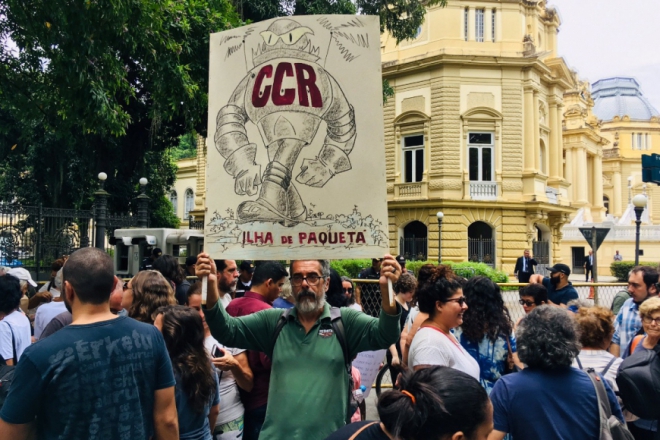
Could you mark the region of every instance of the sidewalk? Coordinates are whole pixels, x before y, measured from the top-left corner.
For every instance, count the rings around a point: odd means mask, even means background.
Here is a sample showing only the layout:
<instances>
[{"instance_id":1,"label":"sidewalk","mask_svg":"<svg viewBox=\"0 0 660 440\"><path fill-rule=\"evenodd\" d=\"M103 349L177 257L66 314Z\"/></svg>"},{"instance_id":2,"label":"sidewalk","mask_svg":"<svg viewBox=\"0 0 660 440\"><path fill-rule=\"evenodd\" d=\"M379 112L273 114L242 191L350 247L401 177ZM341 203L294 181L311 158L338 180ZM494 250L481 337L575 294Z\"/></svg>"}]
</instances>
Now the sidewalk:
<instances>
[{"instance_id":1,"label":"sidewalk","mask_svg":"<svg viewBox=\"0 0 660 440\"><path fill-rule=\"evenodd\" d=\"M600 275L599 273L598 279L599 283L616 283L618 282L617 278L610 275ZM585 283L585 274L572 274L569 276L569 280L573 283Z\"/></svg>"}]
</instances>

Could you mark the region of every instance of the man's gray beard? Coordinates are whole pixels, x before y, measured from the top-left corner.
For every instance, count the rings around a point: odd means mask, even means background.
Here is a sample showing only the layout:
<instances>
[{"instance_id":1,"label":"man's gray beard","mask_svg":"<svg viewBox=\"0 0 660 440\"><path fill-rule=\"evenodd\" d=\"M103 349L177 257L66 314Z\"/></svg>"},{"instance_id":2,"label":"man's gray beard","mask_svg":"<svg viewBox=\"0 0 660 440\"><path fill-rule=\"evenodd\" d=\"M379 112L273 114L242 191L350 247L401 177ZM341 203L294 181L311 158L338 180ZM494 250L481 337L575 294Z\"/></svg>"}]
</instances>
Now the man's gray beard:
<instances>
[{"instance_id":1,"label":"man's gray beard","mask_svg":"<svg viewBox=\"0 0 660 440\"><path fill-rule=\"evenodd\" d=\"M295 306L298 312L302 314L309 314L315 312L324 307L326 300L325 294L323 297L319 298L314 294L314 299L310 296L305 296L304 302L299 300L300 296L297 296L295 300Z\"/></svg>"}]
</instances>

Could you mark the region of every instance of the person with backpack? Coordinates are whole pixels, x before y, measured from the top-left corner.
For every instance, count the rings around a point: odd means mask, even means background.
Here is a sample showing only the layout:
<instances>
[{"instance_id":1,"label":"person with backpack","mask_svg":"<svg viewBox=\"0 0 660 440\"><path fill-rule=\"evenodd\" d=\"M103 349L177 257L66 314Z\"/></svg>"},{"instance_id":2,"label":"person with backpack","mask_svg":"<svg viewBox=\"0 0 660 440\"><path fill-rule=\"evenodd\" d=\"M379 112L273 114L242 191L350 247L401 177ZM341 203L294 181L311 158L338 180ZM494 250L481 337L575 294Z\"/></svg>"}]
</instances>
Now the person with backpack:
<instances>
[{"instance_id":1,"label":"person with backpack","mask_svg":"<svg viewBox=\"0 0 660 440\"><path fill-rule=\"evenodd\" d=\"M239 318L231 318L218 301L219 296L215 281L216 269L208 254L202 252L197 259L196 273L199 277L208 276L208 293L205 311L206 319L212 334L219 342L228 346L257 350L265 353L272 359L272 373L269 388L269 399L265 420L260 438L271 440L288 440L292 439L321 440L344 425L354 412L349 403L349 395L353 395L350 385L350 361L360 351L385 349L397 340L399 333L399 311L396 304L389 301L388 280L395 284L401 273L401 267L391 255L386 255L381 267L379 283L382 299L382 309L378 319L349 308L331 309L324 297L329 284L330 268L328 260L291 261L290 276L295 304L291 309L269 309Z\"/></svg>"},{"instance_id":2,"label":"person with backpack","mask_svg":"<svg viewBox=\"0 0 660 440\"><path fill-rule=\"evenodd\" d=\"M574 318L564 309L547 305L537 307L521 321L516 333L519 359L528 366L519 373L502 376L495 384L490 395L494 410L494 430L488 440L502 440L508 432L516 439L553 440L601 440L602 429L608 429L612 423L625 427L623 415L612 389L598 376L598 389L588 373L571 367L572 361L579 352L578 328ZM609 414L604 422L600 414L606 410L615 416L611 421ZM605 395L604 400L599 390Z\"/></svg>"},{"instance_id":3,"label":"person with backpack","mask_svg":"<svg viewBox=\"0 0 660 440\"><path fill-rule=\"evenodd\" d=\"M628 357L629 361L622 365L621 373L626 371L630 364L640 366L645 358L651 362L645 363L648 367L648 377L654 378L656 385L660 371L660 360L657 355L660 351L660 298L656 297L647 300L640 305L639 311L645 335L640 337L638 341L632 341L635 345L633 352L634 356ZM660 389L656 386L647 386L641 382L637 384L643 391L646 401L640 402L642 407L651 411L651 414L645 414L631 410L635 415L645 417L628 424L636 440L652 440L657 438L658 427L660 416ZM629 399L623 394L624 404L628 405ZM652 415L654 419L645 418Z\"/></svg>"},{"instance_id":4,"label":"person with backpack","mask_svg":"<svg viewBox=\"0 0 660 440\"><path fill-rule=\"evenodd\" d=\"M573 361L572 366L581 370L593 369L605 378L614 391L618 391L616 384L616 376L620 365L623 360L613 355L607 351L614 331L614 316L611 311L602 307L583 307L578 309L575 318L580 334L581 350Z\"/></svg>"},{"instance_id":5,"label":"person with backpack","mask_svg":"<svg viewBox=\"0 0 660 440\"><path fill-rule=\"evenodd\" d=\"M16 365L20 359L24 351L31 343L31 327L29 319L19 308L22 295L21 281L12 275L8 274L0 278L0 363L4 363L7 365Z\"/></svg>"}]
</instances>

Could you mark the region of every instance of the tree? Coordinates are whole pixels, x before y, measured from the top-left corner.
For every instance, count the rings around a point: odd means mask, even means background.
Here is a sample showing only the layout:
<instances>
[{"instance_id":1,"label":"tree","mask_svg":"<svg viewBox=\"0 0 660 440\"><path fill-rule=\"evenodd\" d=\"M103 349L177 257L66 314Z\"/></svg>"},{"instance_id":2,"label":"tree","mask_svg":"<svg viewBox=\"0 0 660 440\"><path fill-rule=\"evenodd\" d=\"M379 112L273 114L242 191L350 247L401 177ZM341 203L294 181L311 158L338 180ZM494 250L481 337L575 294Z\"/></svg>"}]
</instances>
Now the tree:
<instances>
[{"instance_id":1,"label":"tree","mask_svg":"<svg viewBox=\"0 0 660 440\"><path fill-rule=\"evenodd\" d=\"M192 132L205 133L207 109L209 34L240 25L240 21L228 0L116 0L111 2L88 0L6 0L0 4L0 37L4 43L0 49L0 198L30 203L42 202L45 206L90 208L94 190L98 187L97 174L104 170L108 175L105 189L112 194L108 204L113 211L134 210L139 177L148 177L152 208L157 209L167 188L173 184L176 170L166 149L177 144L180 136Z\"/></svg>"}]
</instances>

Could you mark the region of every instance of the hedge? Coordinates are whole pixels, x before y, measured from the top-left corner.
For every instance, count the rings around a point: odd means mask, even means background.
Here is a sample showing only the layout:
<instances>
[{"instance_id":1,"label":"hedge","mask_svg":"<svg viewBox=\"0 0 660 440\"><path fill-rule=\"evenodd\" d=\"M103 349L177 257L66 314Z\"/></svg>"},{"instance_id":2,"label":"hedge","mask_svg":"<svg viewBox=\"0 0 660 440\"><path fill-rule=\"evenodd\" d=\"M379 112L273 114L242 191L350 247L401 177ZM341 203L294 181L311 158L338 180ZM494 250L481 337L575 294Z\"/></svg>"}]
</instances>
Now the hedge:
<instances>
[{"instance_id":1,"label":"hedge","mask_svg":"<svg viewBox=\"0 0 660 440\"><path fill-rule=\"evenodd\" d=\"M465 262L459 263L447 262L442 263L451 266L455 273L466 278L470 278L474 276L485 276L497 283L504 283L508 282L508 275L504 272L498 271L483 263ZM342 276L347 276L355 279L362 270L371 266L371 259L358 259L356 260L337 260L331 261L331 267L337 271ZM407 269L412 271L417 277L420 269L423 265L429 264L438 265L437 261L408 261L406 265Z\"/></svg>"},{"instance_id":2,"label":"hedge","mask_svg":"<svg viewBox=\"0 0 660 440\"><path fill-rule=\"evenodd\" d=\"M610 268L611 274L618 279L618 281L624 282L628 282L628 275L630 271L635 267L634 261L622 261L620 262L615 262L611 263ZM642 266L646 266L657 267L657 263L645 262L640 262L639 265Z\"/></svg>"}]
</instances>

